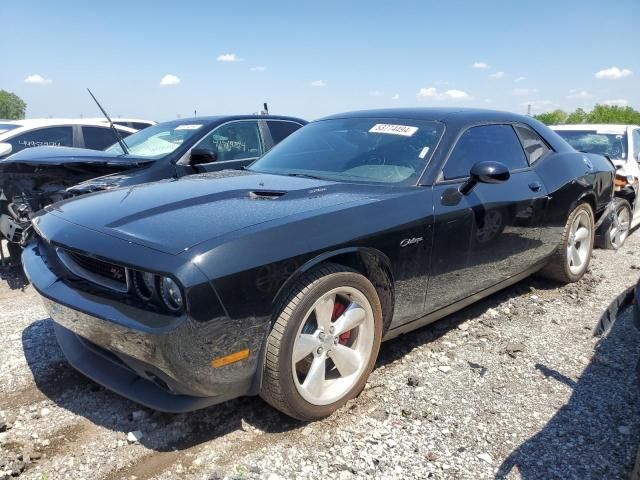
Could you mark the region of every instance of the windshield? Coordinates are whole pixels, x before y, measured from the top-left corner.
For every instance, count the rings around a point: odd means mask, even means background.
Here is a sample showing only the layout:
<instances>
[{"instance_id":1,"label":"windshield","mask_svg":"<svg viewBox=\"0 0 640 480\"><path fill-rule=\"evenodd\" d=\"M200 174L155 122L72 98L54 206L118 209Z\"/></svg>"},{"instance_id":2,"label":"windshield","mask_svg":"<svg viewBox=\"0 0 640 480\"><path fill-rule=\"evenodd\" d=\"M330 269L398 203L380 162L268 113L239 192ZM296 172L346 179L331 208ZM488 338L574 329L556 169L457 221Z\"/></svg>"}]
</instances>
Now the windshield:
<instances>
[{"instance_id":1,"label":"windshield","mask_svg":"<svg viewBox=\"0 0 640 480\"><path fill-rule=\"evenodd\" d=\"M147 158L158 159L170 154L180 147L183 143L196 134L204 125L191 121L186 123L169 122L152 126L128 136L124 141L129 150L130 155ZM106 149L107 152L114 152L118 154L124 153L119 143L116 143Z\"/></svg>"},{"instance_id":2,"label":"windshield","mask_svg":"<svg viewBox=\"0 0 640 480\"><path fill-rule=\"evenodd\" d=\"M440 122L387 118L350 118L326 120L311 123L297 131L248 168L253 171L285 175L305 175L332 180L372 182L391 184L410 184L415 183L427 164L445 128Z\"/></svg>"},{"instance_id":3,"label":"windshield","mask_svg":"<svg viewBox=\"0 0 640 480\"><path fill-rule=\"evenodd\" d=\"M612 158L623 159L627 159L627 134L612 133L597 131L580 131L556 130L556 132L568 142L572 147L581 152L607 155Z\"/></svg>"}]
</instances>

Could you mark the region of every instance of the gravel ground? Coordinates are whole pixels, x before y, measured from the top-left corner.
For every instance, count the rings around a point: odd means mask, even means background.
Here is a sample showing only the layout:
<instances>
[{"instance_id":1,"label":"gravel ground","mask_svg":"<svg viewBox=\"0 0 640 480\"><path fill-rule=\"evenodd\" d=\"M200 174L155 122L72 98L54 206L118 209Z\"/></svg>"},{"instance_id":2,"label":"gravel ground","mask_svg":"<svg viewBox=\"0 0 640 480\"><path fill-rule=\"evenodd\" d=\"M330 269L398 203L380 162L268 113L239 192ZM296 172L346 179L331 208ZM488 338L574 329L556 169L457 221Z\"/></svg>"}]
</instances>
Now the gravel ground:
<instances>
[{"instance_id":1,"label":"gravel ground","mask_svg":"<svg viewBox=\"0 0 640 480\"><path fill-rule=\"evenodd\" d=\"M21 479L172 478L205 479L240 478L444 478L467 479L500 478L541 478L612 479L628 477L633 467L640 430L640 404L635 369L640 352L640 333L633 328L629 310L621 316L606 336L598 339L593 332L600 318L616 298L634 284L640 273L640 234L634 234L620 252L596 250L591 270L580 283L561 287L532 277L437 323L384 344L376 367L362 395L327 420L308 424L293 421L270 408L258 398L243 398L187 415L166 415L144 409L92 383L67 365L55 341L51 323L32 288L21 291L15 278L0 287L0 321L4 328L0 341L0 477L14 475Z\"/></svg>"}]
</instances>

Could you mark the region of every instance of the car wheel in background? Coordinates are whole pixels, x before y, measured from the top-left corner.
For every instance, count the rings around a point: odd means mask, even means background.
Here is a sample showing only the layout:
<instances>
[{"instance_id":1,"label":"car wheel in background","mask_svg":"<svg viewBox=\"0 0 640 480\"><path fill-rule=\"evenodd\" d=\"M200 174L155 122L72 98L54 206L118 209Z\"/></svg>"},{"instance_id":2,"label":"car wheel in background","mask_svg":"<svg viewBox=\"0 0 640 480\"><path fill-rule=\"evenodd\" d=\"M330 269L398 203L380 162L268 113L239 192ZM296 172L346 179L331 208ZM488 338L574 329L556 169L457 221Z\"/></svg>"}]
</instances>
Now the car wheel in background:
<instances>
[{"instance_id":1,"label":"car wheel in background","mask_svg":"<svg viewBox=\"0 0 640 480\"><path fill-rule=\"evenodd\" d=\"M307 421L317 420L328 416L360 393L364 386L377 358L382 335L382 309L376 290L369 280L362 275L346 267L332 264L325 264L302 277L287 298L282 302L278 317L267 340L265 369L261 395L271 405L292 417Z\"/></svg>"},{"instance_id":2,"label":"car wheel in background","mask_svg":"<svg viewBox=\"0 0 640 480\"><path fill-rule=\"evenodd\" d=\"M553 254L549 262L540 272L542 276L564 283L576 282L581 279L587 269L591 258L594 240L594 218L593 211L590 205L586 203L581 203L570 214L563 231L560 243Z\"/></svg>"},{"instance_id":3,"label":"car wheel in background","mask_svg":"<svg viewBox=\"0 0 640 480\"><path fill-rule=\"evenodd\" d=\"M10 264L16 266L21 265L21 260L22 248L19 244L11 242L7 242L7 249L9 254L10 260Z\"/></svg>"},{"instance_id":4,"label":"car wheel in background","mask_svg":"<svg viewBox=\"0 0 640 480\"><path fill-rule=\"evenodd\" d=\"M632 211L631 206L627 200L620 198L615 198L615 215L613 221L606 232L602 233L599 239L598 246L602 248L616 250L622 247L629 234L632 218Z\"/></svg>"}]
</instances>

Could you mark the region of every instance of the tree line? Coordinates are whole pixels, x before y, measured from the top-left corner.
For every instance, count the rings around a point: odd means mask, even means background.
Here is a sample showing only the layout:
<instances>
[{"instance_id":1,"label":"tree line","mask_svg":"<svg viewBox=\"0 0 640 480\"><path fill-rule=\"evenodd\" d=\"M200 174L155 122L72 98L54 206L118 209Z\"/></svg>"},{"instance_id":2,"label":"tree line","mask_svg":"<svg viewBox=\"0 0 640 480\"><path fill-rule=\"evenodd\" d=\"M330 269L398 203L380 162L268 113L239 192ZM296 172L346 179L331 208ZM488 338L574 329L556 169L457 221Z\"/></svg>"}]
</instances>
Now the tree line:
<instances>
[{"instance_id":1,"label":"tree line","mask_svg":"<svg viewBox=\"0 0 640 480\"><path fill-rule=\"evenodd\" d=\"M547 125L597 123L611 124L615 123L620 124L631 124L640 125L640 112L628 106L623 106L597 105L589 112L579 108L570 113L560 109L549 112L533 115L536 119ZM0 90L0 119L13 120L25 119L27 105L22 99L13 93L4 90Z\"/></svg>"},{"instance_id":2,"label":"tree line","mask_svg":"<svg viewBox=\"0 0 640 480\"><path fill-rule=\"evenodd\" d=\"M628 106L624 106L596 105L589 113L581 108L569 113L559 109L549 112L533 115L536 119L547 125L576 124L594 124L629 124L640 125L640 112Z\"/></svg>"}]
</instances>

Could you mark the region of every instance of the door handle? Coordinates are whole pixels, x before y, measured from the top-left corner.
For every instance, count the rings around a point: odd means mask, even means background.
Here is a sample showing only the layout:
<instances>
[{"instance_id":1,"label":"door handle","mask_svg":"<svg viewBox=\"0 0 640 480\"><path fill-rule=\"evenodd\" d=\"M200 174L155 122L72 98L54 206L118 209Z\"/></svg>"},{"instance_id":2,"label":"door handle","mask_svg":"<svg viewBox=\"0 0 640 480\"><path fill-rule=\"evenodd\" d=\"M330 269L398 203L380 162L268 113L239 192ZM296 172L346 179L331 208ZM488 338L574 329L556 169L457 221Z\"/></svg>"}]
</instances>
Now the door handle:
<instances>
[{"instance_id":1,"label":"door handle","mask_svg":"<svg viewBox=\"0 0 640 480\"><path fill-rule=\"evenodd\" d=\"M537 182L533 182L528 184L529 188L534 192L538 192L541 188L541 184Z\"/></svg>"}]
</instances>

